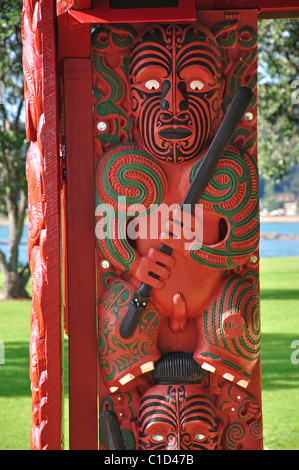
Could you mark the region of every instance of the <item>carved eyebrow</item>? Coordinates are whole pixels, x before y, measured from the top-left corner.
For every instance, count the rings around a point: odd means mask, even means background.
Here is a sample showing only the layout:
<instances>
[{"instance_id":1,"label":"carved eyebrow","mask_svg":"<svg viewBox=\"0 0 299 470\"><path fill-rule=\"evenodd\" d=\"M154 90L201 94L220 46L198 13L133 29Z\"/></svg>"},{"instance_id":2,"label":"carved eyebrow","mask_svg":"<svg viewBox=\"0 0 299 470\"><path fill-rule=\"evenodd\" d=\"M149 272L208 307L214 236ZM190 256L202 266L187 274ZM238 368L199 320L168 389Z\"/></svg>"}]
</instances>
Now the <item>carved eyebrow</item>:
<instances>
[{"instance_id":1,"label":"carved eyebrow","mask_svg":"<svg viewBox=\"0 0 299 470\"><path fill-rule=\"evenodd\" d=\"M151 396L141 401L141 406L139 414L138 421L139 429L140 427L143 433L145 428L149 423L160 422L164 422L174 426L176 425L176 415L174 407L168 402L167 398L158 396ZM158 401L155 399L158 398Z\"/></svg>"},{"instance_id":2,"label":"carved eyebrow","mask_svg":"<svg viewBox=\"0 0 299 470\"><path fill-rule=\"evenodd\" d=\"M219 63L221 59L218 51L213 47L208 46L201 44L196 44L196 43L191 45L180 50L178 54L178 59L181 60L185 55L194 53L194 52L199 56L202 51L205 53L207 52L213 56L215 60Z\"/></svg>"},{"instance_id":3,"label":"carved eyebrow","mask_svg":"<svg viewBox=\"0 0 299 470\"><path fill-rule=\"evenodd\" d=\"M202 46L198 52L193 46L181 51L178 57L177 66L177 72L180 76L181 71L187 67L194 66L202 66L208 70L214 76L216 74L220 74L221 71L219 59L219 55L214 51L208 47ZM209 54L205 52L211 53Z\"/></svg>"},{"instance_id":4,"label":"carved eyebrow","mask_svg":"<svg viewBox=\"0 0 299 470\"><path fill-rule=\"evenodd\" d=\"M132 54L130 60L130 66L131 74L136 75L145 67L157 66L162 68L166 70L167 76L171 75L172 61L171 57L163 47L159 47L159 45L147 44L136 48ZM146 61L146 65L144 65L144 61Z\"/></svg>"}]
</instances>

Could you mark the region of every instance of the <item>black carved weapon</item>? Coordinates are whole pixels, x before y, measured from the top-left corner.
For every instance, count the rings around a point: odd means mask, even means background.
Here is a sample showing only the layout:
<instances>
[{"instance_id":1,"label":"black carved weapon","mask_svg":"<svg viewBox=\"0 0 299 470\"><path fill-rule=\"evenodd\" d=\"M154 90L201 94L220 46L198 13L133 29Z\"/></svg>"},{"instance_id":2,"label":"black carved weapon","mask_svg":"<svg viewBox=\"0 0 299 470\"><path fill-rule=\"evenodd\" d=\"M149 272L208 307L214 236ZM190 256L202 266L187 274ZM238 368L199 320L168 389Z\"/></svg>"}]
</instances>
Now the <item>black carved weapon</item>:
<instances>
[{"instance_id":1,"label":"black carved weapon","mask_svg":"<svg viewBox=\"0 0 299 470\"><path fill-rule=\"evenodd\" d=\"M116 414L109 410L105 410L100 414L99 421L99 425L102 438L104 442L103 442L107 450L125 450L125 448L118 419Z\"/></svg>"},{"instance_id":2,"label":"black carved weapon","mask_svg":"<svg viewBox=\"0 0 299 470\"><path fill-rule=\"evenodd\" d=\"M198 169L181 206L181 210L193 212L197 203L201 197L211 178L216 168L219 161L231 139L239 123L251 100L253 93L248 87L240 87L237 91L227 112L209 148ZM136 291L131 301L127 312L121 323L119 331L122 338L126 339L132 336L139 320L149 300L152 289L150 285L143 283ZM171 256L173 250L168 246L163 243L159 246L159 250ZM154 273L150 273L153 277L158 278Z\"/></svg>"}]
</instances>

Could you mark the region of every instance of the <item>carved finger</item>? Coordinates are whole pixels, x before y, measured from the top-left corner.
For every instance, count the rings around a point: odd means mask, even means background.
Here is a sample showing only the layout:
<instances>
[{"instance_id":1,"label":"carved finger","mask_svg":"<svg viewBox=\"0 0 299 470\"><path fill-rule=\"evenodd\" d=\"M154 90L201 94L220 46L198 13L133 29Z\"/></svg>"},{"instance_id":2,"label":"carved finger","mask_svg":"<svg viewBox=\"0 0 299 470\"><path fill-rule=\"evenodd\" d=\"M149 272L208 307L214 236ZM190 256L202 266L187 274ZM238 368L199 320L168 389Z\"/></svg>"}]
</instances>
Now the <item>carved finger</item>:
<instances>
[{"instance_id":1,"label":"carved finger","mask_svg":"<svg viewBox=\"0 0 299 470\"><path fill-rule=\"evenodd\" d=\"M174 266L175 262L175 258L173 256L165 254L155 247L151 247L149 251L147 257L153 261L164 264L165 266L170 267Z\"/></svg>"}]
</instances>

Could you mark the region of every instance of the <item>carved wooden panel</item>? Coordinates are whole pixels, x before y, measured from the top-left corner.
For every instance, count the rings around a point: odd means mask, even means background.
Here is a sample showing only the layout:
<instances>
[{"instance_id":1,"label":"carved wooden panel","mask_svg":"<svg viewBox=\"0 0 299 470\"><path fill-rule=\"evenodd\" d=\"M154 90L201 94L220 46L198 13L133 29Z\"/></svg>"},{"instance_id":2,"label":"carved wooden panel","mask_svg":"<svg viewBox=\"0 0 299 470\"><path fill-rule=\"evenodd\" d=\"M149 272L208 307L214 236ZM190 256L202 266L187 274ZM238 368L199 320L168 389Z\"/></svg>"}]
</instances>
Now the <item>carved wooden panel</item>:
<instances>
[{"instance_id":1,"label":"carved wooden panel","mask_svg":"<svg viewBox=\"0 0 299 470\"><path fill-rule=\"evenodd\" d=\"M97 298L98 306L100 411L110 410L116 413L126 449L261 449L262 441L259 358L260 336L258 271L259 222L257 152L256 144L257 20L255 11L199 13L197 23L98 25L92 34L95 184L97 252ZM180 205L237 89L244 86L253 90L253 98L200 200L202 227L201 239L196 238L191 229L197 217L191 216L185 238L174 216L167 225L168 212L163 220L163 209ZM143 282L153 286L152 295L132 336L125 339L118 331L136 289ZM164 239L173 250L171 256L161 253L158 246ZM100 430L100 448L105 448L105 438ZM192 420L185 426L185 418L192 409ZM164 426L166 410L169 419ZM154 218L160 210L160 219Z\"/></svg>"}]
</instances>

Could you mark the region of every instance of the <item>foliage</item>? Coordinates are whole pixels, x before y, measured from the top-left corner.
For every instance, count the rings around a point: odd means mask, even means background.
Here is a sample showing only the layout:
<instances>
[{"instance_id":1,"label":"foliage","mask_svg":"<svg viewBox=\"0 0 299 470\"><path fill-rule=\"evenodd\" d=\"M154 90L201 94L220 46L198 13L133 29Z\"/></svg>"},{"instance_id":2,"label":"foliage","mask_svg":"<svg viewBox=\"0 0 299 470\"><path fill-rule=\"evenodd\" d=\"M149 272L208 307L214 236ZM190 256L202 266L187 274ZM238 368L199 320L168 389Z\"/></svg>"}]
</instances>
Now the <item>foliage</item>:
<instances>
[{"instance_id":1,"label":"foliage","mask_svg":"<svg viewBox=\"0 0 299 470\"><path fill-rule=\"evenodd\" d=\"M259 22L259 87L258 91L259 147L259 164L261 175L274 181L281 181L286 172L299 163L299 58L298 54L299 40L299 20L293 19L285 19L283 20L268 20Z\"/></svg>"},{"instance_id":2,"label":"foliage","mask_svg":"<svg viewBox=\"0 0 299 470\"><path fill-rule=\"evenodd\" d=\"M0 265L5 278L4 290L1 295L6 298L13 297L21 297L26 294L24 288L29 276L28 270L23 271L21 276L18 272L18 247L22 233L27 204L27 188L25 168L26 156L26 134L23 116L24 100L24 92L22 62L22 40L21 21L23 0L15 0L8 2L4 0L0 0L0 80L4 87L3 102L0 106L0 213L7 215L10 229L10 237L9 244L10 250L8 260L0 249Z\"/></svg>"},{"instance_id":3,"label":"foliage","mask_svg":"<svg viewBox=\"0 0 299 470\"><path fill-rule=\"evenodd\" d=\"M5 198L7 185L13 192L18 193L21 189L26 191L25 164L25 157L24 146L26 139L25 128L21 113L23 108L24 96L22 68L22 48L21 25L22 0L16 0L9 2L2 0L0 4L1 13L0 22L0 79L3 83L5 92L4 99L4 103L0 105L0 123L1 127L0 142L0 179L1 183L0 196L0 212L7 214L7 210Z\"/></svg>"}]
</instances>

